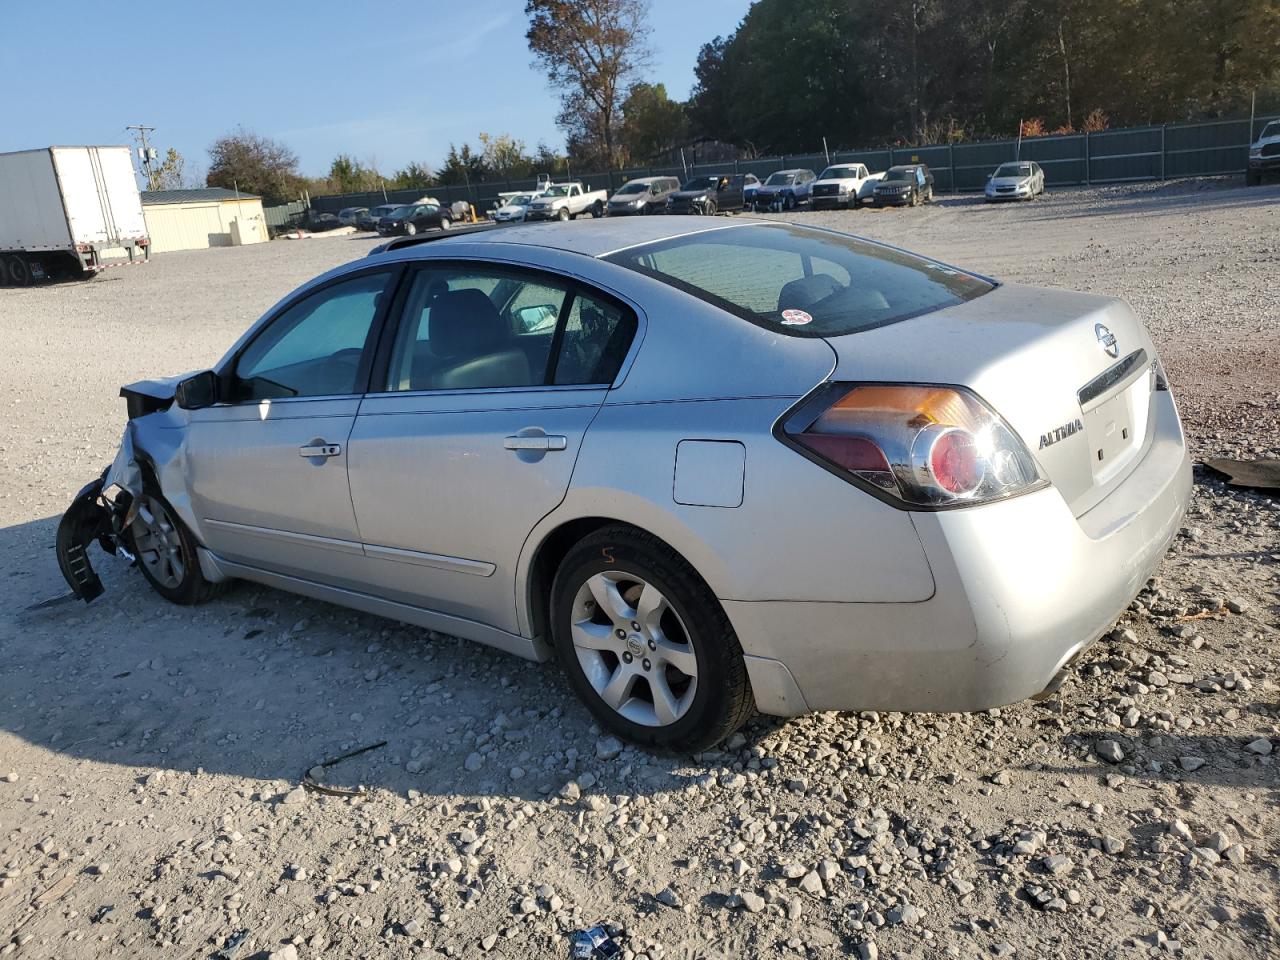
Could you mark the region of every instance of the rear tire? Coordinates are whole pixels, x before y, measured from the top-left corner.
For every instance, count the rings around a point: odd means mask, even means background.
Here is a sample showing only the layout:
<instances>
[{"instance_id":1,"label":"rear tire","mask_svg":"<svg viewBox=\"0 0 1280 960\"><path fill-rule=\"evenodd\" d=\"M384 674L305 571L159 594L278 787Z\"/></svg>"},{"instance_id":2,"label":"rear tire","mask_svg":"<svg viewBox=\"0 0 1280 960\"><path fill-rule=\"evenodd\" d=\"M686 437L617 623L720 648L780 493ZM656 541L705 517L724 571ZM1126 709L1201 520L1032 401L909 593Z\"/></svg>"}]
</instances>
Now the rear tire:
<instances>
[{"instance_id":1,"label":"rear tire","mask_svg":"<svg viewBox=\"0 0 1280 960\"><path fill-rule=\"evenodd\" d=\"M572 686L599 721L618 736L643 746L695 753L717 744L748 720L755 706L739 640L712 591L687 562L656 537L624 525L612 525L586 537L567 553L552 585L552 641Z\"/></svg>"},{"instance_id":2,"label":"rear tire","mask_svg":"<svg viewBox=\"0 0 1280 960\"><path fill-rule=\"evenodd\" d=\"M196 605L207 601L221 592L221 585L210 582L202 574L195 540L169 504L148 485L142 493L137 516L126 532L128 543L144 576L161 596L173 603L181 605Z\"/></svg>"},{"instance_id":3,"label":"rear tire","mask_svg":"<svg viewBox=\"0 0 1280 960\"><path fill-rule=\"evenodd\" d=\"M598 201L591 207L591 214L594 219L601 219L604 215L604 205Z\"/></svg>"},{"instance_id":4,"label":"rear tire","mask_svg":"<svg viewBox=\"0 0 1280 960\"><path fill-rule=\"evenodd\" d=\"M9 280L12 285L19 287L25 287L31 285L33 281L33 274L29 263L22 255L11 255L7 262Z\"/></svg>"}]
</instances>

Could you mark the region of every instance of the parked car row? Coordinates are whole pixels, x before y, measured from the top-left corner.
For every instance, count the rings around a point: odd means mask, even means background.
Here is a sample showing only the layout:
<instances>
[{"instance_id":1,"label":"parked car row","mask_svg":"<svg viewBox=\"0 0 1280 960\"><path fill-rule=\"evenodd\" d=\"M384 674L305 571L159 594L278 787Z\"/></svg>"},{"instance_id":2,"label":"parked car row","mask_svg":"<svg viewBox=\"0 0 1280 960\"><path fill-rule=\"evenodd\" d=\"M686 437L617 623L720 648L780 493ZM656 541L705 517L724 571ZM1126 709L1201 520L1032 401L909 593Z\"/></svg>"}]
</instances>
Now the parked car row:
<instances>
[{"instance_id":1,"label":"parked car row","mask_svg":"<svg viewBox=\"0 0 1280 960\"><path fill-rule=\"evenodd\" d=\"M813 209L855 209L862 206L916 206L934 199L934 175L925 163L897 165L884 172L871 172L864 163L836 163L816 175L810 169L798 168L775 171L762 182L755 174L730 172L696 175L682 184L675 176L653 176L629 180L610 196L605 190L591 190L579 181L554 183L544 174L528 192L499 194L498 202L488 215L497 223L545 220L569 220L588 213L593 217L668 214L712 215L750 210L790 210L807 204ZM312 214L312 229L332 229L345 224L384 235L414 234L426 229L447 229L458 220L451 208L428 196L414 203L344 208L337 214ZM984 195L988 201L1034 199L1045 191L1044 172L1033 160L1003 163L989 176Z\"/></svg>"}]
</instances>

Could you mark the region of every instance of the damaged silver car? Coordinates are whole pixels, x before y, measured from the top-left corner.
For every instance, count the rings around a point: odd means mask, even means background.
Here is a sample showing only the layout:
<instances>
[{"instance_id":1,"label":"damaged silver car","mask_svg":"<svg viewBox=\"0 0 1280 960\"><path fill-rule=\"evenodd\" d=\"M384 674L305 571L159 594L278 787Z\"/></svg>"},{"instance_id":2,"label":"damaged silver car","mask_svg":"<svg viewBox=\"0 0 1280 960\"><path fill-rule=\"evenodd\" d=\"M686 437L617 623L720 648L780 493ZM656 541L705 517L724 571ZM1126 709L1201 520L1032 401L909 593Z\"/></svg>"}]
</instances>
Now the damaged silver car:
<instances>
[{"instance_id":1,"label":"damaged silver car","mask_svg":"<svg viewBox=\"0 0 1280 960\"><path fill-rule=\"evenodd\" d=\"M778 716L837 709L968 712L1051 691L1074 659L1108 628L1143 586L1178 529L1190 492L1190 465L1175 404L1148 332L1125 303L1099 296L1008 285L871 241L789 223L688 218L612 218L598 221L401 240L312 281L271 309L211 371L126 386L130 421L116 462L78 497L59 528L59 560L77 595L90 600L102 590L85 551L95 541L130 560L168 600L195 604L232 579L247 579L488 644L536 661L557 656L577 693L608 728L639 743L695 750L720 741L755 709Z\"/></svg>"}]
</instances>

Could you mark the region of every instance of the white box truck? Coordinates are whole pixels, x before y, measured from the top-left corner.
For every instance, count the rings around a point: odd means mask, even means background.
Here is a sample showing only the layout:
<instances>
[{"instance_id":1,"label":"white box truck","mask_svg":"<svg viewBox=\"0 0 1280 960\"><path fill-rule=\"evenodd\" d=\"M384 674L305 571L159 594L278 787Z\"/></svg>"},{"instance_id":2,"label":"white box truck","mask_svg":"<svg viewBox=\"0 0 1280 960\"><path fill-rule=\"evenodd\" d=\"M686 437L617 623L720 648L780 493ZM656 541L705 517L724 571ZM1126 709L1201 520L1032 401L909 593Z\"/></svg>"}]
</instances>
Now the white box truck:
<instances>
[{"instance_id":1,"label":"white box truck","mask_svg":"<svg viewBox=\"0 0 1280 960\"><path fill-rule=\"evenodd\" d=\"M147 260L149 243L129 146L56 147L0 154L0 284L24 286L50 276L90 277L114 262L138 262Z\"/></svg>"}]
</instances>

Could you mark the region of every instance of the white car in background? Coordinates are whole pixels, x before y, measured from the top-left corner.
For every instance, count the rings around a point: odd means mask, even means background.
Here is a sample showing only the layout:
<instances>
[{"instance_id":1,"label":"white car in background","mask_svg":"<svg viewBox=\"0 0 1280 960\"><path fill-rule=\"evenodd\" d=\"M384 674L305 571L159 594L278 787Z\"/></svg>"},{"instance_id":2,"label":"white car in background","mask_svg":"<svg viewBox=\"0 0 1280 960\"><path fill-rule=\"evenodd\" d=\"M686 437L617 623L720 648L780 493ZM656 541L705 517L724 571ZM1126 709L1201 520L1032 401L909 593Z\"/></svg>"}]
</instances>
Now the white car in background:
<instances>
[{"instance_id":1,"label":"white car in background","mask_svg":"<svg viewBox=\"0 0 1280 960\"><path fill-rule=\"evenodd\" d=\"M873 198L875 186L884 176L884 171L872 174L863 163L844 163L829 165L809 187L809 198L813 209L857 207Z\"/></svg>"},{"instance_id":2,"label":"white car in background","mask_svg":"<svg viewBox=\"0 0 1280 960\"><path fill-rule=\"evenodd\" d=\"M503 205L493 211L492 220L499 222L520 222L524 220L528 209L534 198L532 194L522 194L508 197Z\"/></svg>"},{"instance_id":3,"label":"white car in background","mask_svg":"<svg viewBox=\"0 0 1280 960\"><path fill-rule=\"evenodd\" d=\"M1045 188L1043 171L1039 164L1033 161L1016 161L1002 164L989 176L985 191L986 202L1002 200L1030 200L1044 193Z\"/></svg>"},{"instance_id":4,"label":"white car in background","mask_svg":"<svg viewBox=\"0 0 1280 960\"><path fill-rule=\"evenodd\" d=\"M1246 184L1250 186L1259 185L1268 173L1280 173L1280 121L1272 121L1265 126L1257 141L1250 146L1246 174Z\"/></svg>"}]
</instances>

